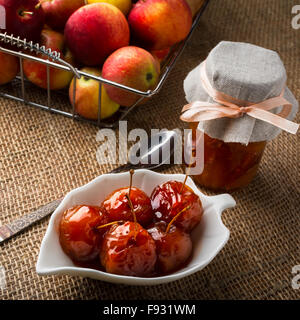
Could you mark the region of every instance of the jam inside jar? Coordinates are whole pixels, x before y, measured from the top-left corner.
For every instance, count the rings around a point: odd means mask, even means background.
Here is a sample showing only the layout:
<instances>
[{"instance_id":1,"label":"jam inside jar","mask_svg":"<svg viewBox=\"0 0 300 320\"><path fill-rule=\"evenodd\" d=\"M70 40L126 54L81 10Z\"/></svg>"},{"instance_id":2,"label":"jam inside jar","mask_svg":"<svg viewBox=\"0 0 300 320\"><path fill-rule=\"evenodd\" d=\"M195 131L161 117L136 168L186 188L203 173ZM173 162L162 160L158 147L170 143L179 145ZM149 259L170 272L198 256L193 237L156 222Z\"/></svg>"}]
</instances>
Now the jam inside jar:
<instances>
[{"instance_id":1,"label":"jam inside jar","mask_svg":"<svg viewBox=\"0 0 300 320\"><path fill-rule=\"evenodd\" d=\"M266 141L256 142L252 142L247 145L244 145L240 143L225 143L224 141L212 138L206 134L204 134L204 165L203 172L199 175L194 175L193 179L200 185L213 190L231 190L238 189L247 185L252 181L256 174L266 145ZM195 142L197 123L190 123L193 136L193 145Z\"/></svg>"}]
</instances>

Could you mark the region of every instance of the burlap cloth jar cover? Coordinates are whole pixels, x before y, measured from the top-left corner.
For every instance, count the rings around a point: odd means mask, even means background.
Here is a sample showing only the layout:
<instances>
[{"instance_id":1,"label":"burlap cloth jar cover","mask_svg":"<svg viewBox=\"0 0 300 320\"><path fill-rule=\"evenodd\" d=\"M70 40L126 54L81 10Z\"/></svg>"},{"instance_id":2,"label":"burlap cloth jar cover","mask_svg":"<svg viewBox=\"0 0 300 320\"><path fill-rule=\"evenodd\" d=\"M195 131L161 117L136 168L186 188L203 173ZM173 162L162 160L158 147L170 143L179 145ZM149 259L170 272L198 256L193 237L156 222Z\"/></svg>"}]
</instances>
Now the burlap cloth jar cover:
<instances>
[{"instance_id":1,"label":"burlap cloth jar cover","mask_svg":"<svg viewBox=\"0 0 300 320\"><path fill-rule=\"evenodd\" d=\"M285 68L279 56L276 52L254 45L246 43L222 41L210 52L205 62L203 62L191 71L187 76L184 82L184 89L186 96L186 100L190 103L197 101L205 101L213 104L214 100L204 88L200 76L201 68L205 68L206 74L209 82L214 89L237 99L254 103L258 103L277 96L283 93L283 97L292 105L292 109L286 119L291 120L295 117L298 109L298 103L294 96L286 86L287 77ZM238 142L246 145L250 142L269 141L275 138L281 131L281 129L264 121L256 119L244 113L241 117L235 118L222 118L199 122L198 129L213 138L222 140L225 142ZM277 114L281 112L282 107L280 106L268 111Z\"/></svg>"}]
</instances>

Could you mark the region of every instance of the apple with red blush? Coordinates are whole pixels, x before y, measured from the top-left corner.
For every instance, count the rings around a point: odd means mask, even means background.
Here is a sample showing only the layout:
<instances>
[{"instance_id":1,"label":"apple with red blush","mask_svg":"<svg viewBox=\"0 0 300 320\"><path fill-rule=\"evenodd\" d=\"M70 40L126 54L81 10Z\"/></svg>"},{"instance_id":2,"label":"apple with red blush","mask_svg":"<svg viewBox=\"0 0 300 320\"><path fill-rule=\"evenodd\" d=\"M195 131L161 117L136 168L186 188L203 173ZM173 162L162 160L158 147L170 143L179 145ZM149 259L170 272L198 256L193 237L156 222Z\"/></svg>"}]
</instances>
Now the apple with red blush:
<instances>
[{"instance_id":1,"label":"apple with red blush","mask_svg":"<svg viewBox=\"0 0 300 320\"><path fill-rule=\"evenodd\" d=\"M147 91L155 88L159 80L160 68L159 62L147 51L141 48L133 46L128 46L119 49L110 55L104 63L102 73L103 78L142 91ZM104 84L106 91L111 99L121 105L130 107L132 105L141 97L134 93L129 93L129 92L113 86Z\"/></svg>"},{"instance_id":2,"label":"apple with red blush","mask_svg":"<svg viewBox=\"0 0 300 320\"><path fill-rule=\"evenodd\" d=\"M130 35L128 23L123 13L115 6L105 3L94 3L81 7L71 15L66 24L64 32L67 44L77 61L86 66L100 66L111 53L120 48L128 45Z\"/></svg>"},{"instance_id":3,"label":"apple with red blush","mask_svg":"<svg viewBox=\"0 0 300 320\"><path fill-rule=\"evenodd\" d=\"M75 63L74 62L73 56L66 46L63 34L49 29L44 29L41 35L40 44L56 52L60 53L62 59L71 64ZM24 73L28 80L38 86L42 88L47 89L47 69L46 65L38 62L27 59L24 59L23 64ZM59 68L50 67L50 89L53 90L63 89L69 85L73 77L73 73L65 70L57 69ZM44 59L48 59L46 55L39 54L38 57Z\"/></svg>"},{"instance_id":4,"label":"apple with red blush","mask_svg":"<svg viewBox=\"0 0 300 320\"><path fill-rule=\"evenodd\" d=\"M41 5L43 10L45 14L46 24L50 27L56 30L63 30L68 19L76 10L85 5L85 0L40 0Z\"/></svg>"},{"instance_id":5,"label":"apple with red blush","mask_svg":"<svg viewBox=\"0 0 300 320\"><path fill-rule=\"evenodd\" d=\"M189 6L185 0L139 0L133 7L129 14L128 19L132 35L133 43L149 50L161 50L170 47L186 38L191 29L192 23L192 13Z\"/></svg>"}]
</instances>

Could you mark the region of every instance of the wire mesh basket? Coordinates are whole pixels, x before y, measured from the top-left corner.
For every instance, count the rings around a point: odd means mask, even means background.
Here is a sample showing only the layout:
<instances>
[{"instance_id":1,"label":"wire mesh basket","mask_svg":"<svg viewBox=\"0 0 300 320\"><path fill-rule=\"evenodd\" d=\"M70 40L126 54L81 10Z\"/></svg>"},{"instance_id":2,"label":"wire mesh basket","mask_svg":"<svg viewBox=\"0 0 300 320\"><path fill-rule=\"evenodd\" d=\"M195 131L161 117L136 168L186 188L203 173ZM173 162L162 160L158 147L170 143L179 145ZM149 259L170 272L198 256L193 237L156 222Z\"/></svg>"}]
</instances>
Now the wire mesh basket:
<instances>
[{"instance_id":1,"label":"wire mesh basket","mask_svg":"<svg viewBox=\"0 0 300 320\"><path fill-rule=\"evenodd\" d=\"M6 90L8 85L0 86L0 96L6 98L15 100L34 107L77 120L89 122L100 127L113 128L118 126L118 122L122 120L140 104L145 98L150 98L159 92L167 78L187 44L193 33L209 1L205 0L195 17L190 32L185 40L171 48L170 52L163 62L161 68L161 72L158 84L154 89L146 91L141 91L79 70L68 63L61 58L59 53L34 43L6 33L0 33L0 51L15 56L19 58L20 70L19 74L11 85L15 88L20 88L20 90L14 90L13 93ZM76 87L76 80L82 77L94 80L98 82L99 91L97 120L90 120L83 117L76 113L75 103ZM101 119L101 111L102 105L101 101L103 84L110 85L135 94L140 97L134 104L129 107L122 107L111 117L107 119ZM45 104L38 101L34 101L29 97L28 92L34 85L29 82L24 75L23 64L23 59L27 59L38 62L46 66L47 74L47 89L39 89L47 92ZM52 91L50 88L50 68L55 68L73 73L75 79L71 94L73 94L72 105L68 104L69 108L61 108L54 106L52 99L53 95L60 95L65 99L69 99L67 90L58 90ZM29 54L33 52L47 56L48 59L43 59L37 56ZM2 47L1 43L9 44L10 46ZM18 49L26 50L20 52Z\"/></svg>"}]
</instances>

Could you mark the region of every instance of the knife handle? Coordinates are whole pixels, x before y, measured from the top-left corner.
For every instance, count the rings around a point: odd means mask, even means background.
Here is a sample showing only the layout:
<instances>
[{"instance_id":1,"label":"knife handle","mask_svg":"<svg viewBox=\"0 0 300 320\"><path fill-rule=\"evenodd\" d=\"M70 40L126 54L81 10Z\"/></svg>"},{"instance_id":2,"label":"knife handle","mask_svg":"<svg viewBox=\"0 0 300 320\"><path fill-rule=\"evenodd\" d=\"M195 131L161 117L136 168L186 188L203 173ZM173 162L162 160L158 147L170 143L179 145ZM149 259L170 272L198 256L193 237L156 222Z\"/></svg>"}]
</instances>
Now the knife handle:
<instances>
[{"instance_id":1,"label":"knife handle","mask_svg":"<svg viewBox=\"0 0 300 320\"><path fill-rule=\"evenodd\" d=\"M0 243L12 237L25 229L35 223L41 220L49 215L53 213L60 203L61 203L62 199L58 199L51 202L43 206L31 213L23 216L20 218L13 221L12 222L2 226L0 226Z\"/></svg>"}]
</instances>

